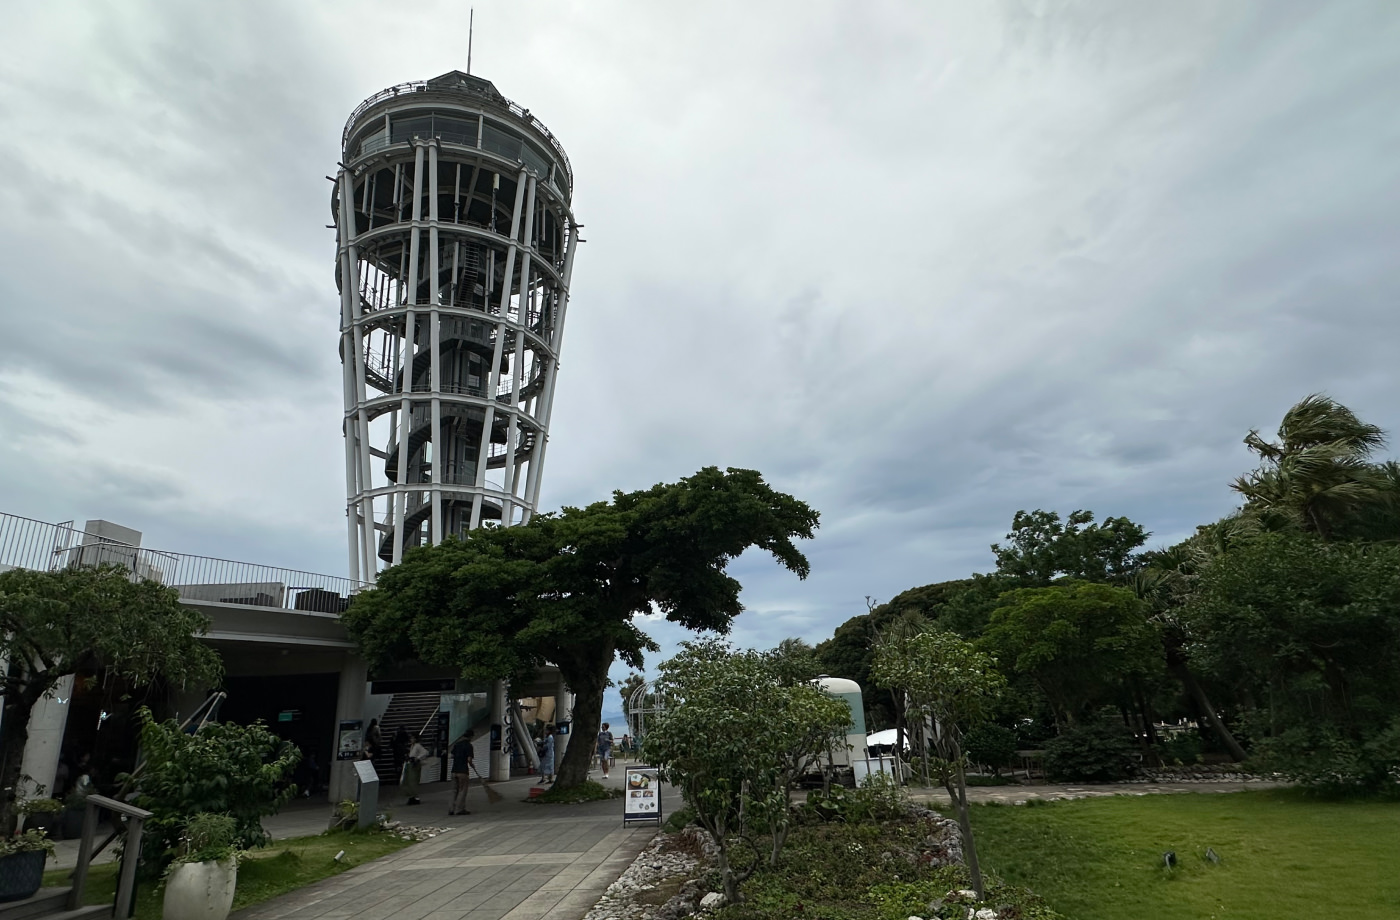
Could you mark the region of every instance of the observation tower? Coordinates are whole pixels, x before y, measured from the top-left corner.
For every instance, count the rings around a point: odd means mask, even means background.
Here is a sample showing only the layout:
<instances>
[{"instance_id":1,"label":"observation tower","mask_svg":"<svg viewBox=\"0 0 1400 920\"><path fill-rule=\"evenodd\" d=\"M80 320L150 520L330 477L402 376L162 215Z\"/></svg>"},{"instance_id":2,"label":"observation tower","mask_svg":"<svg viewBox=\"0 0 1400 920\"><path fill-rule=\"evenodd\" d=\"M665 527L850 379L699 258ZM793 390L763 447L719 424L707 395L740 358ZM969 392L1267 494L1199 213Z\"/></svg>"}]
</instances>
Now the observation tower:
<instances>
[{"instance_id":1,"label":"observation tower","mask_svg":"<svg viewBox=\"0 0 1400 920\"><path fill-rule=\"evenodd\" d=\"M507 99L488 80L454 71L424 82L405 83L376 93L355 110L344 128L341 163L331 201L338 241L337 281L340 292L350 576L372 582L380 562L399 563L405 548L437 542L491 521L508 526L526 521L536 510L578 230L570 205L573 177L562 145L530 111Z\"/></svg>"}]
</instances>

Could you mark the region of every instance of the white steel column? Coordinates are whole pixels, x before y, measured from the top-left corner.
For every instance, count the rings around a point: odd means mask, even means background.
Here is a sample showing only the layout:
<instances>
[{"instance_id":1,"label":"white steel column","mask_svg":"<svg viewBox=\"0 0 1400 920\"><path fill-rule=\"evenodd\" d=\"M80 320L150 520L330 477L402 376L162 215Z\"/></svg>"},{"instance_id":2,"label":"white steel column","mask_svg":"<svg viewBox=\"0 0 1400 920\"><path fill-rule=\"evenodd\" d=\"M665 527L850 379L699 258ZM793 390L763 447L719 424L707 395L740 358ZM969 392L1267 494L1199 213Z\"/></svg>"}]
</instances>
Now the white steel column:
<instances>
[{"instance_id":1,"label":"white steel column","mask_svg":"<svg viewBox=\"0 0 1400 920\"><path fill-rule=\"evenodd\" d=\"M430 300L433 308L430 312L430 340L431 438L432 450L430 474L431 484L431 544L441 543L443 533L441 474L443 463L441 421L441 394L440 313L437 309L441 302L439 232L439 208L438 143L434 139L429 147L429 234L431 279L430 284Z\"/></svg>"},{"instance_id":2,"label":"white steel column","mask_svg":"<svg viewBox=\"0 0 1400 920\"><path fill-rule=\"evenodd\" d=\"M413 375L416 353L415 305L417 300L424 152L423 144L415 141L415 172L413 182L412 223L410 234L410 251L407 278L408 307L405 323L403 394L400 410L400 425L398 449L398 467L392 560L392 564L398 564L402 559L404 544L404 524L409 493L408 486L409 440L413 423L412 402Z\"/></svg>"},{"instance_id":3,"label":"white steel column","mask_svg":"<svg viewBox=\"0 0 1400 920\"><path fill-rule=\"evenodd\" d=\"M360 514L355 497L366 488L359 482L357 456L359 450L354 413L365 398L363 360L359 330L355 322L359 314L358 285L353 282L358 273L358 254L354 244L355 230L354 216L350 203L353 198L353 183L349 172L343 169L338 173L340 215L342 330L342 359L345 394L345 414L343 428L346 441L347 463L347 512L349 544L349 576L359 581L360 560L357 546L360 541Z\"/></svg>"},{"instance_id":4,"label":"white steel column","mask_svg":"<svg viewBox=\"0 0 1400 920\"><path fill-rule=\"evenodd\" d=\"M569 228L570 232L566 250L562 287L559 297L559 310L549 342L553 357L547 370L548 377L544 385L544 397L542 415L539 419L542 430L531 464L528 502L530 508L536 508L537 504L549 429L563 336L575 255L580 242L577 223L572 223Z\"/></svg>"},{"instance_id":5,"label":"white steel column","mask_svg":"<svg viewBox=\"0 0 1400 920\"><path fill-rule=\"evenodd\" d=\"M52 794L58 765L74 682L73 674L59 679L54 688L38 701L31 713L28 725L28 739L22 756L20 798L36 798Z\"/></svg>"}]
</instances>

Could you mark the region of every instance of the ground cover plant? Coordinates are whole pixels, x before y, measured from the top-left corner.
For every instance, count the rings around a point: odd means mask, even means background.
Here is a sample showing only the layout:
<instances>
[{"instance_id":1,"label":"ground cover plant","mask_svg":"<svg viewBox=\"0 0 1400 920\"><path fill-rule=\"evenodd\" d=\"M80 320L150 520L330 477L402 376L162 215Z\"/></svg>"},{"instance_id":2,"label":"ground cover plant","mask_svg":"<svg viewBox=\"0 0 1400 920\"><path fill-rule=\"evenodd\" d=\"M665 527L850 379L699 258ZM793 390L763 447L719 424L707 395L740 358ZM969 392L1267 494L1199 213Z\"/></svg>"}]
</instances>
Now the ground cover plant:
<instances>
[{"instance_id":1,"label":"ground cover plant","mask_svg":"<svg viewBox=\"0 0 1400 920\"><path fill-rule=\"evenodd\" d=\"M400 850L414 842L389 832L354 833L350 832L330 832L320 835L281 840L263 849L245 853L240 861L233 910L249 907ZM111 904L115 894L118 864L108 863L90 868L85 894L86 904ZM164 889L156 881L144 881L138 887L134 916L135 920L160 920ZM65 886L70 885L69 870L52 870L45 873L44 886ZM339 861L334 858L342 850L344 854Z\"/></svg>"},{"instance_id":2,"label":"ground cover plant","mask_svg":"<svg viewBox=\"0 0 1400 920\"><path fill-rule=\"evenodd\" d=\"M811 920L904 920L911 916L964 919L974 902L970 896L955 894L968 888L970 878L962 865L941 865L925 844L938 829L927 818L903 817L874 821L842 821L806 823L792 829L778 865L770 865L763 859L744 887L744 901L726 906L712 915L713 920L788 920L797 916ZM1059 920L1059 916L1028 891L1005 886L991 878L985 900L974 907L995 909L1000 920Z\"/></svg>"},{"instance_id":3,"label":"ground cover plant","mask_svg":"<svg viewBox=\"0 0 1400 920\"><path fill-rule=\"evenodd\" d=\"M1391 920L1400 914L1400 872L1396 872L1396 854L1400 852L1400 802L1369 799L1321 799L1291 789L1227 794L1124 796L1018 806L975 805L971 815L986 868L1011 884L1033 888L1053 909L1076 920L1197 920L1214 917L1248 920L1333 916L1357 920ZM1176 853L1176 868L1165 867L1164 853ZM1207 847L1220 859L1208 859Z\"/></svg>"}]
</instances>

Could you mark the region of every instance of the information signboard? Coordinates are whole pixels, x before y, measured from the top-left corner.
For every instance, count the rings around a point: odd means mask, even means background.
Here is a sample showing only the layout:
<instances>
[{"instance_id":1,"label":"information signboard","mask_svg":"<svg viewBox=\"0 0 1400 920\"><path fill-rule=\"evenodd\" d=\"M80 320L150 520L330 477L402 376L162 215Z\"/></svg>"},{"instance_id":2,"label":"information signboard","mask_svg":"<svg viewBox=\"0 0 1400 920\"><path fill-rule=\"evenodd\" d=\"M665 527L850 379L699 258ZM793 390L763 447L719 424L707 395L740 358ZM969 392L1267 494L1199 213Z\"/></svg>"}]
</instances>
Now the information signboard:
<instances>
[{"instance_id":1,"label":"information signboard","mask_svg":"<svg viewBox=\"0 0 1400 920\"><path fill-rule=\"evenodd\" d=\"M654 822L659 825L662 821L661 788L657 767L628 766L625 771L624 824L636 822Z\"/></svg>"},{"instance_id":2,"label":"information signboard","mask_svg":"<svg viewBox=\"0 0 1400 920\"><path fill-rule=\"evenodd\" d=\"M354 760L358 758L362 746L363 734L363 720L342 720L339 724L339 733L337 749L337 760Z\"/></svg>"}]
</instances>

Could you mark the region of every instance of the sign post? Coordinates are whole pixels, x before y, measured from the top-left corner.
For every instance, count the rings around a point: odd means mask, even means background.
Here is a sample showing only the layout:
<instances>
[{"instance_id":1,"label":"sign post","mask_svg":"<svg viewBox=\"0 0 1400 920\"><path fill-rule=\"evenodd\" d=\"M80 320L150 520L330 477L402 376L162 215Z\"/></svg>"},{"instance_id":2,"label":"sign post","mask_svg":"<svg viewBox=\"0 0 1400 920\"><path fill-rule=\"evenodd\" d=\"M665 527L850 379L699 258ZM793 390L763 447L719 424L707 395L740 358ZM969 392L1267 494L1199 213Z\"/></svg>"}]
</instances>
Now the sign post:
<instances>
[{"instance_id":1,"label":"sign post","mask_svg":"<svg viewBox=\"0 0 1400 920\"><path fill-rule=\"evenodd\" d=\"M378 806L378 795L380 780L372 762L366 759L353 762L359 783L357 826L362 829L372 826L376 823Z\"/></svg>"},{"instance_id":2,"label":"sign post","mask_svg":"<svg viewBox=\"0 0 1400 920\"><path fill-rule=\"evenodd\" d=\"M624 824L655 822L659 826L663 819L663 811L661 801L661 786L657 767L630 766L625 769Z\"/></svg>"}]
</instances>

